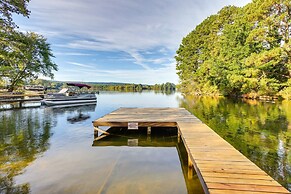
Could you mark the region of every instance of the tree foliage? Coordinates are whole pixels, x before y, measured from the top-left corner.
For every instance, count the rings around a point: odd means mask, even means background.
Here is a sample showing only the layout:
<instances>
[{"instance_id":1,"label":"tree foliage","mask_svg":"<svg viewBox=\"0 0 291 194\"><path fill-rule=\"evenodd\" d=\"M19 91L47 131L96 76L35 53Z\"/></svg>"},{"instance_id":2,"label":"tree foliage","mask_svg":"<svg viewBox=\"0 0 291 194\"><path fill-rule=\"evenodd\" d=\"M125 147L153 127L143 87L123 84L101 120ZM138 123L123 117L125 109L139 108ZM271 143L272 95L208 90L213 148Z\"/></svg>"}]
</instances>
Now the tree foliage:
<instances>
[{"instance_id":1,"label":"tree foliage","mask_svg":"<svg viewBox=\"0 0 291 194\"><path fill-rule=\"evenodd\" d=\"M184 93L213 94L220 94L230 96L249 95L283 95L283 92L290 91L291 75L291 43L289 40L291 36L291 5L290 1L284 0L256 0L242 8L231 6L225 7L216 14L211 16L206 19L184 38L176 56L178 74L180 78L180 87Z\"/></svg>"},{"instance_id":2,"label":"tree foliage","mask_svg":"<svg viewBox=\"0 0 291 194\"><path fill-rule=\"evenodd\" d=\"M26 17L28 17L30 13L28 9L27 8L27 2L28 4L29 0L12 0L14 1L8 0L0 0L0 23L1 27L7 27L11 28L12 27L16 27L16 26L12 19L12 15L13 13L18 14L20 14Z\"/></svg>"},{"instance_id":3,"label":"tree foliage","mask_svg":"<svg viewBox=\"0 0 291 194\"><path fill-rule=\"evenodd\" d=\"M27 9L27 4L30 0L19 0L15 1L1 0L0 3L0 73L0 81L6 80L9 84L9 90L12 91L17 85L21 84L26 80L32 79L36 79L39 75L43 75L49 77L53 77L53 71L57 69L57 65L50 60L53 56L52 52L48 43L46 43L46 39L42 36L32 32L28 32L24 33L17 30L18 28L11 18L13 13L22 15L28 17L30 12Z\"/></svg>"}]
</instances>

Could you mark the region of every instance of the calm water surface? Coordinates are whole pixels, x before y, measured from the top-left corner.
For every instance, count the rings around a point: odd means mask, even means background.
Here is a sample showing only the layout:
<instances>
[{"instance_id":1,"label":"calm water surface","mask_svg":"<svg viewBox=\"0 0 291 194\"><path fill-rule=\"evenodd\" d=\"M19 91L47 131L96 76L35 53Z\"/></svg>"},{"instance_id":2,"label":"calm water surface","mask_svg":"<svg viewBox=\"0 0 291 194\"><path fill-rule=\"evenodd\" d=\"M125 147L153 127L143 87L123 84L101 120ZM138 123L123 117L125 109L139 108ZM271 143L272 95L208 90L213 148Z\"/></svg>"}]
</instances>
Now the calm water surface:
<instances>
[{"instance_id":1,"label":"calm water surface","mask_svg":"<svg viewBox=\"0 0 291 194\"><path fill-rule=\"evenodd\" d=\"M98 105L66 108L48 108L40 107L0 111L0 193L188 193L202 193L201 187L196 176L190 181L187 177L187 172L185 151L182 145L177 142L176 129L165 129L161 132L153 130L152 135L148 137L144 128L137 132L114 128L109 129L116 135L105 138L99 141L94 141L92 121L120 107L184 107L198 117L254 162L291 191L291 102L281 102L233 101L220 98L209 98L183 97L178 94L165 95L160 93L156 94L152 92L140 93L116 93L112 92L98 94Z\"/></svg>"},{"instance_id":2,"label":"calm water surface","mask_svg":"<svg viewBox=\"0 0 291 194\"><path fill-rule=\"evenodd\" d=\"M146 130L142 129L138 131L127 132L119 129L108 129L115 131L116 136L111 136L98 141L94 141L92 121L120 107L179 107L178 94L166 95L149 92L147 93L100 93L97 105L63 108L40 107L0 111L0 193L184 193L191 192L203 193L200 184L196 176L192 179L187 178L186 162L179 158L186 158L185 151L177 141L177 129L164 129L162 133L154 129L151 136L146 136ZM127 146L132 144L133 139L133 146Z\"/></svg>"}]
</instances>

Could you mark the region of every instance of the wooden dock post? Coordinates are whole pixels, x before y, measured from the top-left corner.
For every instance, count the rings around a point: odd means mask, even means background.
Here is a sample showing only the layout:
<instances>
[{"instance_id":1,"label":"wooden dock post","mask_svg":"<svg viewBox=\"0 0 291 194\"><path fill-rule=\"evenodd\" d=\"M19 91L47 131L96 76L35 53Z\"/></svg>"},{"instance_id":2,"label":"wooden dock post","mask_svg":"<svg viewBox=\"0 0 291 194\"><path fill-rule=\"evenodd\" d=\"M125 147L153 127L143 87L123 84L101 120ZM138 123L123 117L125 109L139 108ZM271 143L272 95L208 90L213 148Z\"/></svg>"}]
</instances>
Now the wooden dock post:
<instances>
[{"instance_id":1,"label":"wooden dock post","mask_svg":"<svg viewBox=\"0 0 291 194\"><path fill-rule=\"evenodd\" d=\"M178 128L177 142L180 143L181 141L181 134Z\"/></svg>"},{"instance_id":2,"label":"wooden dock post","mask_svg":"<svg viewBox=\"0 0 291 194\"><path fill-rule=\"evenodd\" d=\"M193 163L189 154L188 155L188 179L193 179L193 170L194 166L193 168Z\"/></svg>"},{"instance_id":3,"label":"wooden dock post","mask_svg":"<svg viewBox=\"0 0 291 194\"><path fill-rule=\"evenodd\" d=\"M147 135L150 135L151 133L151 127L147 127Z\"/></svg>"},{"instance_id":4,"label":"wooden dock post","mask_svg":"<svg viewBox=\"0 0 291 194\"><path fill-rule=\"evenodd\" d=\"M193 179L193 173L194 175L193 167L189 167L188 170L188 178L189 180Z\"/></svg>"},{"instance_id":5,"label":"wooden dock post","mask_svg":"<svg viewBox=\"0 0 291 194\"><path fill-rule=\"evenodd\" d=\"M191 159L189 155L188 156L188 166L189 168L193 167L193 164Z\"/></svg>"},{"instance_id":6,"label":"wooden dock post","mask_svg":"<svg viewBox=\"0 0 291 194\"><path fill-rule=\"evenodd\" d=\"M96 127L94 127L94 137L98 137L98 130L95 128L98 128L98 126Z\"/></svg>"}]
</instances>

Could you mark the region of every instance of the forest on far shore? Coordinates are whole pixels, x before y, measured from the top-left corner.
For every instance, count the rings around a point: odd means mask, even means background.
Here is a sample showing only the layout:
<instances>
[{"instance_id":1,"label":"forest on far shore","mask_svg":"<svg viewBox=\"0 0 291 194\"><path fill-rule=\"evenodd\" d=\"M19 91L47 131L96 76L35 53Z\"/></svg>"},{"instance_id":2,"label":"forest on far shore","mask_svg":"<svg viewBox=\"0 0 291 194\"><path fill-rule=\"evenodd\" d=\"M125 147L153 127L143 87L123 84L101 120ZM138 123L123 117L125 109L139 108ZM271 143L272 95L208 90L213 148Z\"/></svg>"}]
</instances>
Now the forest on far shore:
<instances>
[{"instance_id":1,"label":"forest on far shore","mask_svg":"<svg viewBox=\"0 0 291 194\"><path fill-rule=\"evenodd\" d=\"M172 83L166 82L168 83L156 84L152 85L146 84L123 83L108 82L80 82L86 84L87 84L91 86L90 90L93 91L110 91L131 92L140 92L144 90L150 90L159 91L163 92L168 93L174 92L176 89L176 85ZM49 92L56 92L64 88L68 87L66 83L76 83L70 81L66 82L62 81L58 81L48 80L38 79L25 84L27 85L38 86L36 85L43 86ZM16 91L22 92L24 91L23 87L24 85L19 87Z\"/></svg>"},{"instance_id":2,"label":"forest on far shore","mask_svg":"<svg viewBox=\"0 0 291 194\"><path fill-rule=\"evenodd\" d=\"M254 1L243 7L228 6L221 9L218 13L207 18L183 39L179 49L175 58L177 63L176 68L180 79L179 88L184 94L213 95L218 95L254 98L261 96L271 96L276 97L280 96L287 99L291 99L291 5L289 0L252 0Z\"/></svg>"}]
</instances>

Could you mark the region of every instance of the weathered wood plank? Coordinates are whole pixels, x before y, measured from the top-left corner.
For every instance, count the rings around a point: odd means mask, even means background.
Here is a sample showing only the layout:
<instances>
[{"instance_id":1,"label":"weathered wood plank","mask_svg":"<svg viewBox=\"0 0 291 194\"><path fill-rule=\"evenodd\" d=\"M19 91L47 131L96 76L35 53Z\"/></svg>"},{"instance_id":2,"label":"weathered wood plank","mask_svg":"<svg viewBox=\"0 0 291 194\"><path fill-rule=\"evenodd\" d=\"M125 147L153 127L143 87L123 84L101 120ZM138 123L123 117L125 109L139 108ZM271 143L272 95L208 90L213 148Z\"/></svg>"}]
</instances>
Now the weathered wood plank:
<instances>
[{"instance_id":1,"label":"weathered wood plank","mask_svg":"<svg viewBox=\"0 0 291 194\"><path fill-rule=\"evenodd\" d=\"M248 174L238 174L223 172L224 173L218 172L204 172L203 175L203 177L207 177L222 178L230 178L245 179L249 179L250 183L253 180L270 180L270 177L268 175L264 175Z\"/></svg>"},{"instance_id":2,"label":"weathered wood plank","mask_svg":"<svg viewBox=\"0 0 291 194\"><path fill-rule=\"evenodd\" d=\"M253 179L251 182L247 177L243 178L234 178L230 177L224 178L218 177L210 177L204 176L204 180L208 183L223 183L221 182L228 184L235 184L252 185L258 185L275 186L280 186L278 187L282 186L279 184L274 180L267 179L269 180Z\"/></svg>"},{"instance_id":3,"label":"weathered wood plank","mask_svg":"<svg viewBox=\"0 0 291 194\"><path fill-rule=\"evenodd\" d=\"M209 192L211 194L251 194L249 193L253 194L257 194L261 193L266 194L282 194L282 192L278 193L280 192L258 192L254 191L252 192L248 191L244 191L238 190L239 191L234 190L230 190L214 189L210 189ZM286 192L286 194L288 193L290 192Z\"/></svg>"},{"instance_id":4,"label":"weathered wood plank","mask_svg":"<svg viewBox=\"0 0 291 194\"><path fill-rule=\"evenodd\" d=\"M288 192L286 189L281 186L273 186L257 185L253 185L247 184L249 185L241 184L236 184L218 183L207 183L208 188L211 189L219 189L241 191L258 192L271 192L284 193Z\"/></svg>"},{"instance_id":5,"label":"weathered wood plank","mask_svg":"<svg viewBox=\"0 0 291 194\"><path fill-rule=\"evenodd\" d=\"M210 162L208 163L198 163L198 165L199 165L201 169L225 169L223 170L229 169L233 169L238 170L236 169L249 170L260 170L257 166L253 165L244 165L233 163L231 165L229 164L225 164L217 162L216 163Z\"/></svg>"}]
</instances>

